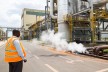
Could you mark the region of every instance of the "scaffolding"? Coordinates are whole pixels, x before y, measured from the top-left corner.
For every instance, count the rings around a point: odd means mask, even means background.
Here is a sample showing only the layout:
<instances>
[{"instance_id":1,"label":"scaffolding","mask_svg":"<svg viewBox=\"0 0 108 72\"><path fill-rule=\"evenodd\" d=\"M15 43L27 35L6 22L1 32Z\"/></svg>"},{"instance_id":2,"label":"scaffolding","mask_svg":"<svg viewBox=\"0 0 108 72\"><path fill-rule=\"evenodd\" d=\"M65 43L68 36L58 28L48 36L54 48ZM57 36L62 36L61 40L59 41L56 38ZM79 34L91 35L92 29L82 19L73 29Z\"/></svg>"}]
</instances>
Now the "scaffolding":
<instances>
[{"instance_id":1,"label":"scaffolding","mask_svg":"<svg viewBox=\"0 0 108 72\"><path fill-rule=\"evenodd\" d=\"M72 14L72 27L73 25L72 29L71 33L72 31L72 35L71 38L72 36L72 41L74 41L88 43L104 42L101 37L102 33L108 34L108 30L107 27L108 29L108 24L106 25L105 26L105 22L108 22L108 13L106 9L107 9L106 6L107 3L102 3L96 4L90 3L89 4L87 0L81 0L81 8L84 8L80 11L76 10L72 10L75 12ZM87 2L89 5L89 7L86 6ZM102 28L100 27L101 25L102 27Z\"/></svg>"}]
</instances>

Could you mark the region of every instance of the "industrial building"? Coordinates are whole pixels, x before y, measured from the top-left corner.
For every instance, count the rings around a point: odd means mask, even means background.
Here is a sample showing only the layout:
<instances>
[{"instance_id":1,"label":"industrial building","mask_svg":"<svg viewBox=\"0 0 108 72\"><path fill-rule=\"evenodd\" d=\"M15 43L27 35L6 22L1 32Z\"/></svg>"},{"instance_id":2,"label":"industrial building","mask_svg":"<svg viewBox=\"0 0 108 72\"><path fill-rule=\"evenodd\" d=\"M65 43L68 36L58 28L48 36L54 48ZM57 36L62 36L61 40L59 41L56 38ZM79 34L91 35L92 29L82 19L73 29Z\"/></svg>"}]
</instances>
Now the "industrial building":
<instances>
[{"instance_id":1,"label":"industrial building","mask_svg":"<svg viewBox=\"0 0 108 72\"><path fill-rule=\"evenodd\" d=\"M29 29L32 33L31 32L32 36L30 37L34 38L38 38L38 40L40 36L42 32L42 31L46 30L45 27L45 18L44 17L40 17L42 18L38 18L40 19L35 23L29 27Z\"/></svg>"},{"instance_id":2,"label":"industrial building","mask_svg":"<svg viewBox=\"0 0 108 72\"><path fill-rule=\"evenodd\" d=\"M108 16L107 3L108 1L106 0L99 1L99 0L98 1L88 0L50 0L50 5L46 6L49 7L50 7L50 12L49 14L51 18L50 19L54 20L55 27L54 27L56 31L60 32L64 32L65 33L63 38L67 39L67 41L72 41L92 43L99 42L104 42L104 40L107 40L108 34L107 28L108 26ZM54 21L50 22L53 23L53 22ZM49 2L48 0L47 2Z\"/></svg>"},{"instance_id":3,"label":"industrial building","mask_svg":"<svg viewBox=\"0 0 108 72\"><path fill-rule=\"evenodd\" d=\"M56 23L57 21L58 27L58 32L63 32L65 33L63 38L67 39L67 41L72 41L92 43L100 42L104 42L104 40L106 40L108 36L108 32L107 29L108 25L107 21L108 23L108 18L107 3L108 1L106 0L98 1L100 0L95 1L91 0L50 0L50 13L51 19L55 20Z\"/></svg>"},{"instance_id":4,"label":"industrial building","mask_svg":"<svg viewBox=\"0 0 108 72\"><path fill-rule=\"evenodd\" d=\"M95 1L91 0L47 0L47 4L46 4L44 13L45 17L40 21L36 21L36 16L33 16L33 19L29 17L31 16L29 14L28 17L25 17L27 13L32 14L30 12L26 12L29 10L25 8L22 16L22 20L23 24L25 30L30 29L28 30L33 29L31 30L35 32L33 34L37 35L36 34L36 31L38 31L38 33L44 30L52 29L54 29L56 34L56 32L63 32L64 34L63 38L67 40L68 42L72 42L74 41L84 43L107 43L108 37L108 9L107 5L108 1L106 0L99 0ZM30 11L32 11L31 9ZM41 11L40 13L42 13ZM34 26L34 30L33 28ZM41 30L42 28L43 30Z\"/></svg>"},{"instance_id":5,"label":"industrial building","mask_svg":"<svg viewBox=\"0 0 108 72\"><path fill-rule=\"evenodd\" d=\"M32 31L28 28L30 27L36 23L36 22L40 21L41 17L42 19L44 15L45 15L44 10L38 10L25 8L24 7L23 12L21 18L22 24L21 22L22 26L22 27L24 31L22 33L22 37L26 39L31 38L31 33Z\"/></svg>"}]
</instances>

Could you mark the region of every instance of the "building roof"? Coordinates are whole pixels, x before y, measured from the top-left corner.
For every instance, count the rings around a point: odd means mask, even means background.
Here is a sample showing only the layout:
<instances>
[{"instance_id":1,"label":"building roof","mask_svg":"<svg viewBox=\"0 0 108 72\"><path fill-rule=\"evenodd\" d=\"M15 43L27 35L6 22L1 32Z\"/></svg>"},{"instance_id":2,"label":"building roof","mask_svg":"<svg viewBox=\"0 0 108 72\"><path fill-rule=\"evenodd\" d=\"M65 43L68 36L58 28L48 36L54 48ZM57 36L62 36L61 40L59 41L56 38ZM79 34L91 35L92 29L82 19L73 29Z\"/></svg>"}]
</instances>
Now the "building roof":
<instances>
[{"instance_id":1,"label":"building roof","mask_svg":"<svg viewBox=\"0 0 108 72\"><path fill-rule=\"evenodd\" d=\"M24 8L23 11L22 17L24 15L24 11L26 11L26 14L31 15L41 16L45 16L45 10L38 10L34 9Z\"/></svg>"}]
</instances>

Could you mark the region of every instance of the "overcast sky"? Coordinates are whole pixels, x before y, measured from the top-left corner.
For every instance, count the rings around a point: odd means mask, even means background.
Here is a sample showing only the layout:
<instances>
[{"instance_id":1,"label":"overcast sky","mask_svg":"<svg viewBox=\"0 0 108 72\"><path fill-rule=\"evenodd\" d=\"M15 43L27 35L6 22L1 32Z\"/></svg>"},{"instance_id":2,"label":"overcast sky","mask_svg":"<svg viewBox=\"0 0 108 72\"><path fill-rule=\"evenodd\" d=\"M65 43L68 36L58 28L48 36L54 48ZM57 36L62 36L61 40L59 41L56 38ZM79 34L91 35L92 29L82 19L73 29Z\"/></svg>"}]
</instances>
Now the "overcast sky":
<instances>
[{"instance_id":1,"label":"overcast sky","mask_svg":"<svg viewBox=\"0 0 108 72\"><path fill-rule=\"evenodd\" d=\"M28 8L35 9L44 10L44 6L46 5L46 0L1 0L0 3L0 27L21 27L21 16L23 8Z\"/></svg>"}]
</instances>

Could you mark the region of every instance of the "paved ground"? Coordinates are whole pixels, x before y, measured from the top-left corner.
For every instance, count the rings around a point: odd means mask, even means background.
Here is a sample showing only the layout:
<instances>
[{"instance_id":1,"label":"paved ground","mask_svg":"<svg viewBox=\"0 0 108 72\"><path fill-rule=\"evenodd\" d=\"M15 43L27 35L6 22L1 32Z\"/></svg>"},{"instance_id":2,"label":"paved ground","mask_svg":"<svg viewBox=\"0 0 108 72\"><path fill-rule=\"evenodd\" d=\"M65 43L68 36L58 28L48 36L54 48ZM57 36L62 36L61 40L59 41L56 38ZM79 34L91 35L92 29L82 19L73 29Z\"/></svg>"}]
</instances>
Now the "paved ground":
<instances>
[{"instance_id":1,"label":"paved ground","mask_svg":"<svg viewBox=\"0 0 108 72\"><path fill-rule=\"evenodd\" d=\"M0 41L0 46L4 44L6 41Z\"/></svg>"},{"instance_id":2,"label":"paved ground","mask_svg":"<svg viewBox=\"0 0 108 72\"><path fill-rule=\"evenodd\" d=\"M23 72L108 72L108 61L98 59L94 58L86 57L82 56L84 57L77 55L70 55L64 54L50 50L47 48L43 46L35 44L35 43L23 41L23 43L25 47L27 53L27 57L28 61L29 62L25 63L24 64ZM4 51L4 46L1 46L0 49L0 72L8 72L8 64L3 61Z\"/></svg>"}]
</instances>

